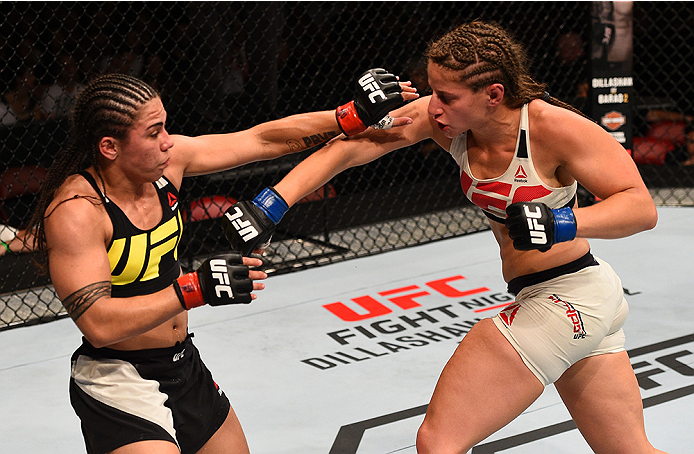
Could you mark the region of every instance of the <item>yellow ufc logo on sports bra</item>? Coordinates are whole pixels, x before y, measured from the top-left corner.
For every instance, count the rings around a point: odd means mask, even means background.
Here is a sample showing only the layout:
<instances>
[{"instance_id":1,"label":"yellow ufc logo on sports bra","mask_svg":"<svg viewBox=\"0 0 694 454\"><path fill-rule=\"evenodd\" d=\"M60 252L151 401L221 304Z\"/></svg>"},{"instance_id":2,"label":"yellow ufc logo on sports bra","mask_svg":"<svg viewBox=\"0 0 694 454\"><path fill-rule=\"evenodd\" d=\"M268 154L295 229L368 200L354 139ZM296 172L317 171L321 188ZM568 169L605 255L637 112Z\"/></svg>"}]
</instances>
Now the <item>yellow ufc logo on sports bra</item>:
<instances>
[{"instance_id":1,"label":"yellow ufc logo on sports bra","mask_svg":"<svg viewBox=\"0 0 694 454\"><path fill-rule=\"evenodd\" d=\"M173 250L173 261L177 260L177 244L181 233L179 229L180 221L180 214L179 214L150 232L130 236L130 244L126 251L127 238L121 238L114 240L108 252L108 256L112 275L111 279L113 285L125 285L136 281L146 281L159 277L159 265L163 256ZM115 276L113 272L121 261L124 255L127 255L127 261L121 273Z\"/></svg>"}]
</instances>

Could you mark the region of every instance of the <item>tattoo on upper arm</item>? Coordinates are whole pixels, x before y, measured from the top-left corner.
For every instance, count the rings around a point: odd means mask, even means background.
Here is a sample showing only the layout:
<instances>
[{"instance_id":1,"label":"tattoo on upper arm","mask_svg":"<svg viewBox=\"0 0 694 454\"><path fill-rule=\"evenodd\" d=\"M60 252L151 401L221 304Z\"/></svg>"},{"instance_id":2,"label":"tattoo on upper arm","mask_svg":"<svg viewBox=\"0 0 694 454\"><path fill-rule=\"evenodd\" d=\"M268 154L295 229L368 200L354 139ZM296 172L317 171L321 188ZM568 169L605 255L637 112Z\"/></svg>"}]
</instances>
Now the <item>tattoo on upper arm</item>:
<instances>
[{"instance_id":1,"label":"tattoo on upper arm","mask_svg":"<svg viewBox=\"0 0 694 454\"><path fill-rule=\"evenodd\" d=\"M111 281L101 281L86 286L76 291L63 300L63 305L72 319L75 321L100 298L110 295L111 289Z\"/></svg>"},{"instance_id":2,"label":"tattoo on upper arm","mask_svg":"<svg viewBox=\"0 0 694 454\"><path fill-rule=\"evenodd\" d=\"M310 148L314 146L319 145L326 142L340 133L336 131L326 131L326 132L308 136L302 138L303 141L306 148ZM290 146L291 149L291 143Z\"/></svg>"}]
</instances>

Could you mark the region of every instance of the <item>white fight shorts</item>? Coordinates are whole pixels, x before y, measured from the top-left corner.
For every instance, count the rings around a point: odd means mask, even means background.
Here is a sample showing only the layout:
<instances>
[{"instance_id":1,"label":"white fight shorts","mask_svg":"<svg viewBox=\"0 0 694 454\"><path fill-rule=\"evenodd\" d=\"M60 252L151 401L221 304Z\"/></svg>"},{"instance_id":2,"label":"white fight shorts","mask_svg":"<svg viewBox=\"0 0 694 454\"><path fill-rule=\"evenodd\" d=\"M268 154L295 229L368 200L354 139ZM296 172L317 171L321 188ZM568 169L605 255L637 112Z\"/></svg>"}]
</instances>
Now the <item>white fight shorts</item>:
<instances>
[{"instance_id":1,"label":"white fight shorts","mask_svg":"<svg viewBox=\"0 0 694 454\"><path fill-rule=\"evenodd\" d=\"M568 264L538 273L520 277L509 282L509 292L516 295L516 300L492 318L496 326L517 351L526 365L545 386L557 380L571 365L584 358L601 354L624 351L625 338L622 328L629 311L620 280L609 264L589 254Z\"/></svg>"}]
</instances>

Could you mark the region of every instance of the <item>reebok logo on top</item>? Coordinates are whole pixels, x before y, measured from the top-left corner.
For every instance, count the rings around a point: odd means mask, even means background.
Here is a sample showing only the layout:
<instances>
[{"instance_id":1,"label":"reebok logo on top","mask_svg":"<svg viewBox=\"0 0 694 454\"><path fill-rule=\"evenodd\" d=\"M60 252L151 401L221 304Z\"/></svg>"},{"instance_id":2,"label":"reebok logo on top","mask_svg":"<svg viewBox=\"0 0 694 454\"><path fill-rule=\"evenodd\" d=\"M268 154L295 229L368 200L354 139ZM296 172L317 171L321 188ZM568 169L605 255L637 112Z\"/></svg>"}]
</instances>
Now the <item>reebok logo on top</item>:
<instances>
[{"instance_id":1,"label":"reebok logo on top","mask_svg":"<svg viewBox=\"0 0 694 454\"><path fill-rule=\"evenodd\" d=\"M523 168L520 164L514 176L515 181L522 182L527 182L527 174Z\"/></svg>"}]
</instances>

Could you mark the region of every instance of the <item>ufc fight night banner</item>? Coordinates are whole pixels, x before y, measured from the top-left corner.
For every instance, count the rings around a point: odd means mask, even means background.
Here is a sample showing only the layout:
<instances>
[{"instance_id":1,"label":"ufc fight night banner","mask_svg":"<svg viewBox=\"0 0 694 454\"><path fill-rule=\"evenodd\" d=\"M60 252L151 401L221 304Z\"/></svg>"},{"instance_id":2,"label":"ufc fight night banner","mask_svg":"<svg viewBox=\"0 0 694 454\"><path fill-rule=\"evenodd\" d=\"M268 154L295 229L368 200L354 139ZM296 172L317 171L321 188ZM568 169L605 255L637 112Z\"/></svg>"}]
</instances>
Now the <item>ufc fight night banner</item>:
<instances>
[{"instance_id":1,"label":"ufc fight night banner","mask_svg":"<svg viewBox=\"0 0 694 454\"><path fill-rule=\"evenodd\" d=\"M632 105L633 79L632 74L633 52L633 1L593 1L591 5L591 91L591 116L631 153L633 142L633 118Z\"/></svg>"}]
</instances>

